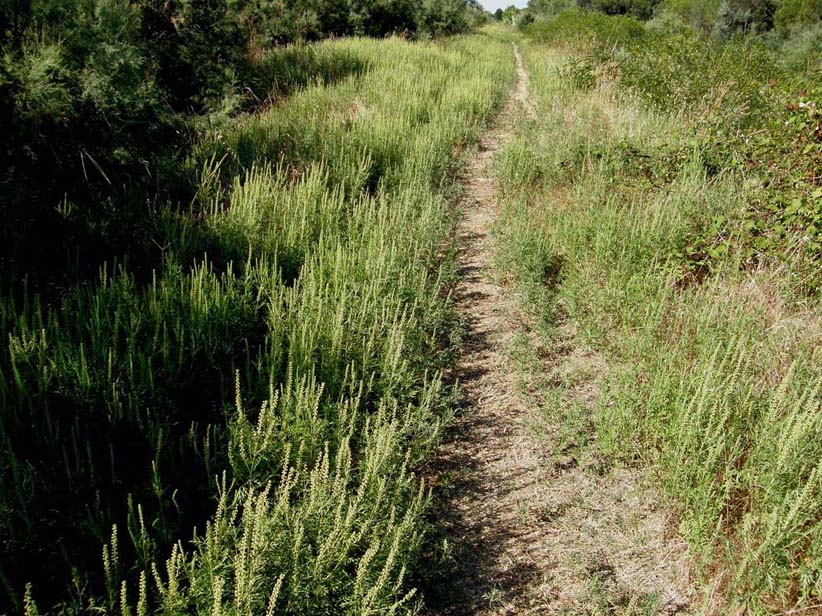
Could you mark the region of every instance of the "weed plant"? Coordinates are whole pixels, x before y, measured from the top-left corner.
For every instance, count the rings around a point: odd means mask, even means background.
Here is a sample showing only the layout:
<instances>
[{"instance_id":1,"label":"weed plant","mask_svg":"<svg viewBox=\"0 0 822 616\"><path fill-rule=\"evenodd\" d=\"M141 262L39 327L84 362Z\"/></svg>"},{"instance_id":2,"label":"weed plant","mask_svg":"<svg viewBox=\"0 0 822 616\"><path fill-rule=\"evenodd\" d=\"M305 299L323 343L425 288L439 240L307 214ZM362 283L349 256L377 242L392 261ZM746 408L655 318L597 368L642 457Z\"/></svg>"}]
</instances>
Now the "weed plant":
<instances>
[{"instance_id":1,"label":"weed plant","mask_svg":"<svg viewBox=\"0 0 822 616\"><path fill-rule=\"evenodd\" d=\"M797 286L799 292L816 295L820 289L822 195L818 170L822 159L822 123L818 68L810 57L798 62L789 50L782 56L756 38L736 38L722 43L674 22L645 25L629 18L612 18L593 13L567 12L548 22L536 22L527 28L531 37L563 47L572 58L563 70L578 87L594 87L600 79L643 104L665 113L681 111L701 115L701 123L677 124L673 130L687 130L686 149L697 149L709 176L731 168L761 190L748 190L749 202L731 213L723 212L694 232L679 249L683 267L691 277L701 277L710 272L715 261L730 251L742 254L741 266L754 270L764 260L779 258L792 272L784 279ZM669 143L653 152L652 159L681 159L687 152L672 152Z\"/></svg>"},{"instance_id":2,"label":"weed plant","mask_svg":"<svg viewBox=\"0 0 822 616\"><path fill-rule=\"evenodd\" d=\"M649 463L677 515L679 529L692 547L699 576L708 589L696 611L770 613L818 605L822 596L822 482L822 411L820 407L822 320L812 272L819 262L819 249L805 251L817 235L812 223L801 222L778 236L769 226L776 222L751 205L766 199L778 204L798 198L813 209L816 180L804 174L786 176L784 157L814 156L818 145L804 129L777 135L768 113L779 108L779 119L805 117L808 108L784 109L784 91L766 81L778 68L763 69L756 56L736 60L732 66L710 66L737 48L717 49L688 37L689 49L675 48L671 42L685 35L648 33L642 45L625 45L606 55L596 41L572 29L574 22L550 26L559 34L547 43L524 42L524 54L539 112L496 160L503 209L496 231L501 265L511 272L549 334L558 323L574 324L579 336L608 357L611 367L593 422L603 451L628 464ZM708 244L708 265L692 267L694 237ZM752 261L750 246L757 236L769 238ZM582 57L589 80L576 79ZM699 80L687 73L695 64L704 68ZM755 234L745 221L763 225L762 236ZM759 160L775 161L765 166L751 160L754 147ZM779 208L776 220L791 215ZM616 20L607 31L621 30Z\"/></svg>"},{"instance_id":3,"label":"weed plant","mask_svg":"<svg viewBox=\"0 0 822 616\"><path fill-rule=\"evenodd\" d=\"M0 319L5 344L0 353L0 494L1 610L28 613L215 614L393 614L413 610L417 597L410 583L422 542L427 492L413 470L436 442L450 399L438 372L446 365L451 317L448 297L450 208L443 187L456 152L471 142L500 103L514 76L509 46L483 37L462 37L436 43L351 39L324 44L318 52L348 59L362 68L339 80L321 80L272 103L257 116L227 118L208 127L189 164L201 176L190 211L166 213L156 219L162 265L139 279L124 261L46 304L32 291L1 296Z\"/></svg>"}]
</instances>

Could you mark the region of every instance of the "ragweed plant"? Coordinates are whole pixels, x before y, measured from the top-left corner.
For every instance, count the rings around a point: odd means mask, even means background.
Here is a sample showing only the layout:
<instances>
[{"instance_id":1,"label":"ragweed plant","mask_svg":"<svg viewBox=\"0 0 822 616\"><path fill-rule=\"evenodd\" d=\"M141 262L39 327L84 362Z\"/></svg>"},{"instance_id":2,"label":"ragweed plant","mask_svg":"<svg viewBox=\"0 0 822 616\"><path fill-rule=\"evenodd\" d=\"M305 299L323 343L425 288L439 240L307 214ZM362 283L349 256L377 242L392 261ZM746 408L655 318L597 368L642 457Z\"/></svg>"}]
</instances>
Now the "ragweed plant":
<instances>
[{"instance_id":1,"label":"ragweed plant","mask_svg":"<svg viewBox=\"0 0 822 616\"><path fill-rule=\"evenodd\" d=\"M723 102L739 103L749 123L766 122L743 99L768 93L728 91L727 73L748 71L733 87L748 88L762 78L755 67L725 66L709 73L717 80L692 85L693 74L679 78L671 50L653 42L658 33L624 30L618 21L602 32L623 45L616 64L600 63L603 49L579 32L561 30L562 20L552 26L553 44L522 43L540 113L496 160L502 211L496 230L501 264L526 292L528 308L540 315L547 335L561 322L573 323L583 340L609 358L610 372L593 419L600 449L627 462L649 464L678 516L678 529L691 545L703 581L721 590L698 610L764 613L811 607L822 597L822 521L820 376L822 321L818 299L796 282L794 265L768 258L751 268L746 247L732 241L711 221L735 219L762 192L762 180L718 157L705 129L728 112ZM713 233L711 242L725 246L712 257L710 270L683 275L681 256L691 237ZM652 64L671 67L664 86L670 94L656 102L636 91L643 54L657 54ZM581 68L567 59L581 54L592 59L590 80L572 78ZM730 50L700 49L693 39L691 48L675 52L705 59Z\"/></svg>"},{"instance_id":2,"label":"ragweed plant","mask_svg":"<svg viewBox=\"0 0 822 616\"><path fill-rule=\"evenodd\" d=\"M447 331L453 321L446 289L453 267L449 261L452 208L443 189L458 152L473 141L500 104L514 77L509 45L482 37L460 37L434 43L351 39L323 44L322 50L359 67L336 78L309 83L255 115L228 117L208 127L185 167L200 184L189 210L156 218L164 266L153 272L131 271L127 260L103 270L97 281L66 290L60 301L44 303L34 293L2 294L0 322L7 345L0 348L1 466L2 606L28 612L161 614L383 614L413 611L418 597L409 582L421 547L427 492L413 471L436 443L449 398L439 375L448 362Z\"/></svg>"}]
</instances>

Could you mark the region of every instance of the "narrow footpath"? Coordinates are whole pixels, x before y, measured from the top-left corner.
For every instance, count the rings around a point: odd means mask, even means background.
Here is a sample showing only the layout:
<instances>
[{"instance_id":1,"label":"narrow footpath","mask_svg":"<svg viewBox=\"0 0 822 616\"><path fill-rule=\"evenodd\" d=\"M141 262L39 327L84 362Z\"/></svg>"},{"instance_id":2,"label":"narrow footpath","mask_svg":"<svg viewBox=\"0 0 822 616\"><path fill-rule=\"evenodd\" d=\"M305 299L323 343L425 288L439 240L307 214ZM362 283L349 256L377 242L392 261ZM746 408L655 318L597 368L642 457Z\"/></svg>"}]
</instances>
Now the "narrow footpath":
<instances>
[{"instance_id":1,"label":"narrow footpath","mask_svg":"<svg viewBox=\"0 0 822 616\"><path fill-rule=\"evenodd\" d=\"M557 454L541 435L557 428L537 423L545 420L525 393L511 360L510 347L522 322L512 290L494 283L494 247L490 232L496 213L492 167L494 154L512 138L516 126L536 113L529 95L529 79L518 49L514 46L517 81L508 103L482 140L462 179L465 190L461 205L463 216L459 229L459 280L454 295L457 309L467 326L455 373L461 385L462 409L436 457L439 490L434 509L447 532L455 570L434 613L446 615L491 614L687 613L687 567L680 542L670 539L665 514L655 510L637 476L627 469L588 469L571 457ZM563 370L567 361L595 376L577 392L594 404L596 380L606 369L597 355L569 347L557 364L545 370Z\"/></svg>"}]
</instances>

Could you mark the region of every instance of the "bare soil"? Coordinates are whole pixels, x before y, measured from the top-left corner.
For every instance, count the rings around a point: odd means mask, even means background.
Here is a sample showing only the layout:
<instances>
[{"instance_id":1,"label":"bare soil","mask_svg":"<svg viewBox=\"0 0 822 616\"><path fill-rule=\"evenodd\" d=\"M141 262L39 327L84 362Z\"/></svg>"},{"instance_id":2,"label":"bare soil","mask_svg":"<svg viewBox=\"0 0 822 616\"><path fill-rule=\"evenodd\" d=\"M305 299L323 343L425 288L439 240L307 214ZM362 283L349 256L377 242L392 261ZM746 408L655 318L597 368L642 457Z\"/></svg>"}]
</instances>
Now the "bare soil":
<instances>
[{"instance_id":1,"label":"bare soil","mask_svg":"<svg viewBox=\"0 0 822 616\"><path fill-rule=\"evenodd\" d=\"M516 124L536 113L528 91L528 77L518 50L514 47L518 81L510 99L465 170L458 257L459 281L455 290L456 306L467 327L456 369L461 388L461 411L435 459L435 513L445 525L454 565L453 572L440 591L444 598L433 614L621 614L686 613L689 603L687 554L640 470L614 467L597 455L594 437L582 447L569 440L564 409L573 409L576 416L595 413L608 365L600 355L579 345L572 326L564 326L549 348L544 348L518 305L515 291L496 282L502 278L493 268L495 247L489 233L496 215L492 162L495 154L514 134ZM524 374L511 354L525 343L536 363L532 374Z\"/></svg>"}]
</instances>

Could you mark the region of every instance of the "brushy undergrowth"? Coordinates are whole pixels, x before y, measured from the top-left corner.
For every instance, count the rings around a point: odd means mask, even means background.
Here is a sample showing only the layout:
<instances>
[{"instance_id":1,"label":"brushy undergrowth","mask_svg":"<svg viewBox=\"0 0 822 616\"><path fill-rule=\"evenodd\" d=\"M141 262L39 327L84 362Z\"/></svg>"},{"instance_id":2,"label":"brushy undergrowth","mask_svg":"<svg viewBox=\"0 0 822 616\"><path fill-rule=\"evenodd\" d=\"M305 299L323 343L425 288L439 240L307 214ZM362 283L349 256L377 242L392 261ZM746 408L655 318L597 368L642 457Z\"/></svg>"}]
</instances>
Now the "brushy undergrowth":
<instances>
[{"instance_id":1,"label":"brushy undergrowth","mask_svg":"<svg viewBox=\"0 0 822 616\"><path fill-rule=\"evenodd\" d=\"M789 280L805 293L816 295L822 283L822 176L822 90L819 85L822 66L816 62L802 63L773 51L758 38L738 38L718 42L675 22L643 23L627 18L613 18L594 13L565 12L553 21L536 22L526 29L531 37L564 48L570 57L563 70L567 78L582 89L595 87L602 77L627 96L663 113L700 114L700 122L673 125L671 130L684 132L675 152L671 143L655 144L652 149L621 155L627 160L653 168L666 168L697 150L710 177L731 170L758 187L748 191L749 200L737 210L721 213L691 234L678 250L681 257L683 278L703 278L728 251L740 253L743 268L754 269L764 260L778 258L792 271Z\"/></svg>"},{"instance_id":2,"label":"brushy undergrowth","mask_svg":"<svg viewBox=\"0 0 822 616\"><path fill-rule=\"evenodd\" d=\"M364 70L362 63L331 45L305 45L305 41L356 35L426 38L467 32L472 24L483 21L480 9L461 0L422 2L339 1L205 0L11 0L0 3L0 221L0 284L14 284L25 275L41 292L55 294L80 279L94 278L100 265L129 253L131 270L147 273L159 265L162 255L154 249L152 224L182 202L187 204L196 188L180 163L201 134L201 128L268 105L295 90L319 81L330 82Z\"/></svg>"},{"instance_id":3,"label":"brushy undergrowth","mask_svg":"<svg viewBox=\"0 0 822 616\"><path fill-rule=\"evenodd\" d=\"M793 89L813 82L808 75L785 73L762 48L741 54L748 42L731 42L727 48L685 31L639 31L625 20L571 13L552 25L537 27L523 44L539 116L497 158L502 211L497 230L502 266L511 272L549 332L559 321L574 325L578 334L608 357L612 367L594 419L600 448L626 463L650 463L678 516L680 530L693 549L700 579L707 589L696 612L732 612L742 606L756 614L817 605L822 597L822 416L821 404L822 318L819 303L819 179L812 171L820 153L818 91Z\"/></svg>"},{"instance_id":4,"label":"brushy undergrowth","mask_svg":"<svg viewBox=\"0 0 822 616\"><path fill-rule=\"evenodd\" d=\"M0 310L3 345L0 355L0 554L0 611L145 614L388 614L412 610L417 599L409 582L419 555L427 494L413 469L435 443L450 397L438 374L448 360L448 337L452 320L445 288L450 277L448 197L443 189L455 152L472 141L501 101L514 76L509 46L483 37L457 37L437 44L353 39L325 44L324 49L366 68L336 82L311 85L254 116L227 118L208 126L188 165L201 176L190 212L163 214L155 222L162 267L135 277L126 260L47 303L30 291L3 293Z\"/></svg>"}]
</instances>

